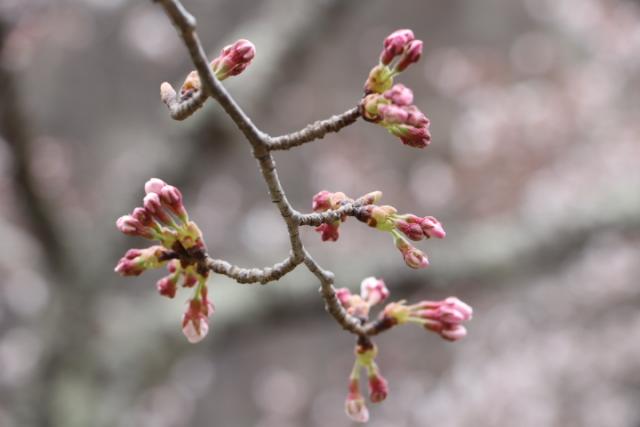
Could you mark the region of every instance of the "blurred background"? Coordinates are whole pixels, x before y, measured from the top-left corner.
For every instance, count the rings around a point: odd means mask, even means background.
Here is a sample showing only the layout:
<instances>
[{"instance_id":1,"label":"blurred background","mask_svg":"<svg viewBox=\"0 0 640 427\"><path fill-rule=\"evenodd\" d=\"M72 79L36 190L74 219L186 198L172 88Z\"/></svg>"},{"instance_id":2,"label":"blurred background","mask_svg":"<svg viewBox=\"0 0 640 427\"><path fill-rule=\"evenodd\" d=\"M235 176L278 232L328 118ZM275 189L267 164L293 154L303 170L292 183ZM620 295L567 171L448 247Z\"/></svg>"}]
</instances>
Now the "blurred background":
<instances>
[{"instance_id":1,"label":"blurred background","mask_svg":"<svg viewBox=\"0 0 640 427\"><path fill-rule=\"evenodd\" d=\"M356 289L364 276L383 276L396 299L438 299L454 294L476 308L467 338L452 345L418 328L402 327L378 338L380 366L392 389L386 403L371 408L371 426L626 426L640 427L640 37L640 2L617 0L407 0L403 2L323 0L185 0L185 6L197 17L202 41L211 54L241 36L255 42L258 54L248 70L224 84L262 129L276 136L350 108L358 102L368 70L376 63L384 37L397 28L411 28L425 43L424 57L397 80L413 88L418 106L432 119L433 144L426 150L409 149L380 127L361 122L311 145L276 155L281 179L295 208L308 212L312 195L323 189L357 195L382 189L385 201L403 212L437 216L447 227L447 239L420 243L433 264L428 270L408 271L389 237L351 220L343 225L339 242L323 244L311 228L303 231L303 241L320 263L337 274L337 285ZM114 220L141 203L145 179L156 176L183 188L189 211L203 230L212 256L244 266L271 265L288 254L286 229L270 200L246 142L213 101L185 123L171 120L159 99L159 84L166 79L178 85L192 68L183 45L160 8L149 1L105 0L1 0L0 17L0 427L17 426L239 426L274 427L351 425L342 410L354 341L324 311L313 276L303 268L268 286L238 285L223 277L213 277L211 293L217 307L207 339L194 347L183 338L179 324L187 294L170 301L155 294L159 270L135 279L118 277L112 270L125 249L145 244L116 232Z\"/></svg>"}]
</instances>

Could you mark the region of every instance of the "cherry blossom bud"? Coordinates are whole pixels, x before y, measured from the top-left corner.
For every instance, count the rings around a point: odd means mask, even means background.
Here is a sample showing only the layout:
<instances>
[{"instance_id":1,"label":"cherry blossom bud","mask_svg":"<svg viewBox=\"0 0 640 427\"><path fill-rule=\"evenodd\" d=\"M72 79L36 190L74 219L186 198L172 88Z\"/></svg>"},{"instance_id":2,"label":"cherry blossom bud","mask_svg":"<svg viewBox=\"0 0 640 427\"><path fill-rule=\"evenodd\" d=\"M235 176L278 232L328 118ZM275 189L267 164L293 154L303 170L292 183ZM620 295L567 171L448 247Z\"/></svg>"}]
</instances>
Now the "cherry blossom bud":
<instances>
[{"instance_id":1,"label":"cherry blossom bud","mask_svg":"<svg viewBox=\"0 0 640 427\"><path fill-rule=\"evenodd\" d=\"M345 403L345 411L349 418L356 422L365 423L369 420L369 412L366 406L364 399L361 394L359 388L358 378L351 378L349 385L349 391Z\"/></svg>"},{"instance_id":2,"label":"cherry blossom bud","mask_svg":"<svg viewBox=\"0 0 640 427\"><path fill-rule=\"evenodd\" d=\"M141 274L145 271L144 264L138 263L130 259L121 258L115 268L114 271L124 276L137 276Z\"/></svg>"},{"instance_id":3,"label":"cherry blossom bud","mask_svg":"<svg viewBox=\"0 0 640 427\"><path fill-rule=\"evenodd\" d=\"M152 216L145 209L140 207L136 207L132 212L131 216L141 223L144 227L155 227L155 223Z\"/></svg>"},{"instance_id":4,"label":"cherry blossom bud","mask_svg":"<svg viewBox=\"0 0 640 427\"><path fill-rule=\"evenodd\" d=\"M408 29L401 29L393 32L384 40L383 49L380 59L382 64L387 65L393 60L395 56L400 55L405 49L408 43L415 39L412 31Z\"/></svg>"},{"instance_id":5,"label":"cherry blossom bud","mask_svg":"<svg viewBox=\"0 0 640 427\"><path fill-rule=\"evenodd\" d=\"M335 292L336 297L342 306L346 309L348 309L350 305L350 302L352 295L351 291L347 288L343 287L343 288L336 289Z\"/></svg>"},{"instance_id":6,"label":"cherry blossom bud","mask_svg":"<svg viewBox=\"0 0 640 427\"><path fill-rule=\"evenodd\" d=\"M365 94L377 93L381 94L392 87L393 83L393 78L392 71L385 65L378 65L373 67L371 71L365 84L364 90Z\"/></svg>"},{"instance_id":7,"label":"cherry blossom bud","mask_svg":"<svg viewBox=\"0 0 640 427\"><path fill-rule=\"evenodd\" d=\"M183 221L186 222L188 221L188 215L183 203L182 195L179 189L170 185L166 185L161 188L159 195L162 204L168 208L178 217Z\"/></svg>"},{"instance_id":8,"label":"cherry blossom bud","mask_svg":"<svg viewBox=\"0 0 640 427\"><path fill-rule=\"evenodd\" d=\"M145 194L154 193L160 194L161 190L167 185L164 181L158 178L150 178L145 184L144 188L145 190Z\"/></svg>"},{"instance_id":9,"label":"cherry blossom bud","mask_svg":"<svg viewBox=\"0 0 640 427\"><path fill-rule=\"evenodd\" d=\"M231 76L237 75L246 69L255 56L256 51L254 45L249 41L241 38L234 43L223 48L220 55L211 62L211 67L219 80L223 80Z\"/></svg>"},{"instance_id":10,"label":"cherry blossom bud","mask_svg":"<svg viewBox=\"0 0 640 427\"><path fill-rule=\"evenodd\" d=\"M467 335L467 331L465 327L461 325L455 325L449 328L443 329L440 332L441 337L450 341L456 341L463 338Z\"/></svg>"},{"instance_id":11,"label":"cherry blossom bud","mask_svg":"<svg viewBox=\"0 0 640 427\"><path fill-rule=\"evenodd\" d=\"M390 293L382 279L378 279L374 277L369 277L364 279L361 283L361 297L371 306L379 303L387 299Z\"/></svg>"},{"instance_id":12,"label":"cherry blossom bud","mask_svg":"<svg viewBox=\"0 0 640 427\"><path fill-rule=\"evenodd\" d=\"M417 223L411 223L403 220L399 220L395 222L396 228L404 234L411 240L416 241L420 241L425 237L421 226Z\"/></svg>"},{"instance_id":13,"label":"cherry blossom bud","mask_svg":"<svg viewBox=\"0 0 640 427\"><path fill-rule=\"evenodd\" d=\"M312 208L314 212L322 212L331 209L330 197L332 193L328 191L324 190L314 195L312 202Z\"/></svg>"},{"instance_id":14,"label":"cherry blossom bud","mask_svg":"<svg viewBox=\"0 0 640 427\"><path fill-rule=\"evenodd\" d=\"M187 288L191 288L194 286L198 283L198 276L195 274L189 273L185 273L183 287Z\"/></svg>"},{"instance_id":15,"label":"cherry blossom bud","mask_svg":"<svg viewBox=\"0 0 640 427\"><path fill-rule=\"evenodd\" d=\"M325 223L315 228L315 231L321 233L321 237L322 241L337 241L339 237L339 228L340 222L339 220L333 223Z\"/></svg>"},{"instance_id":16,"label":"cherry blossom bud","mask_svg":"<svg viewBox=\"0 0 640 427\"><path fill-rule=\"evenodd\" d=\"M194 298L190 300L187 310L183 315L182 324L183 333L190 343L196 343L202 340L207 335L209 328L208 321L208 317L213 314L214 308L210 301L207 298L206 286L202 291L202 295L198 298Z\"/></svg>"},{"instance_id":17,"label":"cherry blossom bud","mask_svg":"<svg viewBox=\"0 0 640 427\"><path fill-rule=\"evenodd\" d=\"M118 230L127 235L143 237L149 239L153 239L153 233L151 229L143 225L139 220L135 218L131 215L125 215L117 219L116 224Z\"/></svg>"},{"instance_id":18,"label":"cherry blossom bud","mask_svg":"<svg viewBox=\"0 0 640 427\"><path fill-rule=\"evenodd\" d=\"M423 48L423 42L420 40L413 40L407 45L403 55L400 60L395 67L395 71L400 72L404 71L409 65L418 62L421 57Z\"/></svg>"},{"instance_id":19,"label":"cherry blossom bud","mask_svg":"<svg viewBox=\"0 0 640 427\"><path fill-rule=\"evenodd\" d=\"M388 383L386 379L378 372L373 372L368 379L369 391L369 395L370 399L373 403L377 403L381 402L385 400L388 394Z\"/></svg>"},{"instance_id":20,"label":"cherry blossom bud","mask_svg":"<svg viewBox=\"0 0 640 427\"><path fill-rule=\"evenodd\" d=\"M413 103L413 92L403 84L395 84L392 88L384 92L383 96L394 104L398 106L407 106Z\"/></svg>"},{"instance_id":21,"label":"cherry blossom bud","mask_svg":"<svg viewBox=\"0 0 640 427\"><path fill-rule=\"evenodd\" d=\"M394 135L400 137L403 144L413 147L420 148L425 148L431 143L431 136L428 127L418 127L403 125L396 125L388 127L388 130Z\"/></svg>"},{"instance_id":22,"label":"cherry blossom bud","mask_svg":"<svg viewBox=\"0 0 640 427\"><path fill-rule=\"evenodd\" d=\"M116 272L124 276L136 276L149 269L160 267L162 263L169 259L171 251L159 245L155 245L148 248L142 249L129 249L119 261L115 269Z\"/></svg>"},{"instance_id":23,"label":"cherry blossom bud","mask_svg":"<svg viewBox=\"0 0 640 427\"><path fill-rule=\"evenodd\" d=\"M169 275L164 277L157 281L156 286L157 289L160 294L169 298L174 298L177 290L177 279L173 275Z\"/></svg>"},{"instance_id":24,"label":"cherry blossom bud","mask_svg":"<svg viewBox=\"0 0 640 427\"><path fill-rule=\"evenodd\" d=\"M433 237L437 238L442 239L447 235L442 225L435 217L431 216L426 216L428 217L424 217L420 225L423 232L425 236L429 238Z\"/></svg>"},{"instance_id":25,"label":"cherry blossom bud","mask_svg":"<svg viewBox=\"0 0 640 427\"><path fill-rule=\"evenodd\" d=\"M463 338L467 333L466 328L460 323L470 320L473 314L472 308L467 304L455 297L449 297L441 301L424 301L414 306L414 315L424 320L424 327L428 330L439 333L442 337L448 340L453 341Z\"/></svg>"},{"instance_id":26,"label":"cherry blossom bud","mask_svg":"<svg viewBox=\"0 0 640 427\"><path fill-rule=\"evenodd\" d=\"M143 204L146 211L155 219L164 224L170 225L174 225L173 221L168 214L164 211L159 195L156 193L148 193L143 200Z\"/></svg>"},{"instance_id":27,"label":"cherry blossom bud","mask_svg":"<svg viewBox=\"0 0 640 427\"><path fill-rule=\"evenodd\" d=\"M430 123L429 119L425 116L423 112L418 109L415 105L404 106L404 110L409 114L404 124L420 128L425 127L429 127Z\"/></svg>"},{"instance_id":28,"label":"cherry blossom bud","mask_svg":"<svg viewBox=\"0 0 640 427\"><path fill-rule=\"evenodd\" d=\"M420 269L428 267L429 263L428 259L424 253L418 249L414 247L402 237L394 234L395 245L400 251L407 266L416 269Z\"/></svg>"},{"instance_id":29,"label":"cherry blossom bud","mask_svg":"<svg viewBox=\"0 0 640 427\"><path fill-rule=\"evenodd\" d=\"M386 124L404 124L409 117L409 113L403 108L399 106L390 104L380 104L378 108L379 115Z\"/></svg>"}]
</instances>

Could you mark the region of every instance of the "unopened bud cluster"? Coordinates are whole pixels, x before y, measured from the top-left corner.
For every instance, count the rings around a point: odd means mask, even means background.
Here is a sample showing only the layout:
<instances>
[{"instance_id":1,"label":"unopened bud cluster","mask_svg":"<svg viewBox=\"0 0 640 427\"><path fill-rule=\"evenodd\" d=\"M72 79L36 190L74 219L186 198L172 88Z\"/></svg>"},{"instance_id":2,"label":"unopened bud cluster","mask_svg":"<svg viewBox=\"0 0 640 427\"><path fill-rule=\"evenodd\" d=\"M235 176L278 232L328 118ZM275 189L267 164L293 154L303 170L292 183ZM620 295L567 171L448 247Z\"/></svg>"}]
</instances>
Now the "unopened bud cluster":
<instances>
[{"instance_id":1,"label":"unopened bud cluster","mask_svg":"<svg viewBox=\"0 0 640 427\"><path fill-rule=\"evenodd\" d=\"M377 354L377 348L368 340L360 340L355 349L355 362L349 378L347 397L345 403L345 411L352 420L359 422L366 422L369 418L369 413L360 388L360 377L362 370L366 373L368 382L369 400L373 403L379 403L386 399L388 392L388 384L375 361ZM341 288L336 291L336 296L348 313L364 321L368 320L370 308L386 300L389 296L389 292L383 280L372 277L362 280L359 294L352 294L348 288Z\"/></svg>"},{"instance_id":2,"label":"unopened bud cluster","mask_svg":"<svg viewBox=\"0 0 640 427\"><path fill-rule=\"evenodd\" d=\"M360 112L364 119L378 124L384 127L392 134L400 138L404 145L420 148L428 146L431 140L431 135L429 130L430 120L413 104L413 91L401 84L393 84L394 77L407 68L410 64L415 63L420 59L422 52L422 41L416 40L412 31L407 29L396 31L388 36L384 42L379 64L372 69L365 84L365 95L360 104Z\"/></svg>"},{"instance_id":3,"label":"unopened bud cluster","mask_svg":"<svg viewBox=\"0 0 640 427\"><path fill-rule=\"evenodd\" d=\"M195 288L183 318L182 329L189 342L199 342L208 332L208 318L213 312L213 304L208 300L207 280L209 272L204 263L206 259L206 249L201 232L196 224L190 219L184 206L181 191L157 178L152 178L145 185L145 195L142 207L136 207L131 214L120 217L116 222L117 228L125 234L157 241L161 244L142 249L129 249L114 270L124 276L137 276L147 270L159 268L166 265L169 274L158 281L156 287L160 294L169 298L174 298L179 286L186 288Z\"/></svg>"},{"instance_id":4,"label":"unopened bud cluster","mask_svg":"<svg viewBox=\"0 0 640 427\"><path fill-rule=\"evenodd\" d=\"M467 332L465 326L461 324L471 319L473 312L472 308L467 304L455 297L449 297L440 301L422 301L413 305L408 305L403 301L390 303L384 309L380 317L381 322L390 326L408 323L413 323L421 325L427 330L438 333L443 338L450 341L456 341L466 336Z\"/></svg>"},{"instance_id":5,"label":"unopened bud cluster","mask_svg":"<svg viewBox=\"0 0 640 427\"><path fill-rule=\"evenodd\" d=\"M243 39L239 39L234 43L223 48L218 57L212 60L210 64L211 69L218 80L223 80L229 77L238 75L244 71L249 65L255 56L256 51L254 46L250 41ZM195 70L188 74L180 89L180 100L183 101L192 97L195 93L201 89L201 82L198 72ZM166 82L161 85L161 97L165 102L176 97L175 91L169 83Z\"/></svg>"},{"instance_id":6,"label":"unopened bud cluster","mask_svg":"<svg viewBox=\"0 0 640 427\"><path fill-rule=\"evenodd\" d=\"M454 297L450 297L440 301L423 301L413 305L408 305L403 301L388 303L380 313L376 322L377 333L395 326L410 323L418 324L429 330L437 333L446 340L455 341L465 337L467 330L462 324L472 318L472 307ZM378 351L369 338L360 337L355 348L355 362L349 377L347 397L345 403L345 411L350 418L357 422L367 422L370 415L361 390L360 377L363 370L367 375L369 399L373 404L385 400L389 392L388 382L382 375L380 369L375 361ZM390 293L383 280L373 277L362 280L359 294L352 294L348 288L336 289L336 297L347 312L365 322L369 319L371 308L389 299Z\"/></svg>"},{"instance_id":7,"label":"unopened bud cluster","mask_svg":"<svg viewBox=\"0 0 640 427\"><path fill-rule=\"evenodd\" d=\"M420 217L413 214L398 214L395 207L387 205L379 206L375 204L381 199L382 195L381 191L374 191L356 200L351 199L341 192L334 193L324 190L313 196L312 208L316 212L324 212L338 209L347 204L353 204L357 205L355 217L359 220L378 230L390 233L407 266L416 269L426 268L429 264L429 260L423 252L412 245L408 240L417 241L434 237L440 239L444 238L446 234L442 224L433 216ZM339 237L339 225L347 219L346 214L334 221L317 226L316 231L320 233L323 241L336 241Z\"/></svg>"}]
</instances>

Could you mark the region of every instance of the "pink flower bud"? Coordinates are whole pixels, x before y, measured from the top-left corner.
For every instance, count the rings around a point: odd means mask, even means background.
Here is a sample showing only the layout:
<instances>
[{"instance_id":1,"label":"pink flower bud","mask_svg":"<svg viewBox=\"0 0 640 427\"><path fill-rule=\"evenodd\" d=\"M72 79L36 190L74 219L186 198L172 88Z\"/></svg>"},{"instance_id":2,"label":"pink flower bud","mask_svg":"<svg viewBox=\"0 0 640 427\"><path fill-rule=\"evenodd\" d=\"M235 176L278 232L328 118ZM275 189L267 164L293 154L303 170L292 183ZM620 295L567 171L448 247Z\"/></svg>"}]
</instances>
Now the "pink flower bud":
<instances>
[{"instance_id":1,"label":"pink flower bud","mask_svg":"<svg viewBox=\"0 0 640 427\"><path fill-rule=\"evenodd\" d=\"M378 106L378 111L380 116L385 123L394 124L404 124L408 120L409 114L405 109L399 106L390 104L383 104Z\"/></svg>"},{"instance_id":2,"label":"pink flower bud","mask_svg":"<svg viewBox=\"0 0 640 427\"><path fill-rule=\"evenodd\" d=\"M157 289L160 294L169 298L174 298L177 290L176 282L175 278L171 275L164 277L157 281L156 286Z\"/></svg>"},{"instance_id":3,"label":"pink flower bud","mask_svg":"<svg viewBox=\"0 0 640 427\"><path fill-rule=\"evenodd\" d=\"M356 422L365 423L369 420L369 413L360 391L357 377L350 380L349 387L349 391L345 403L345 411L349 418Z\"/></svg>"},{"instance_id":4,"label":"pink flower bud","mask_svg":"<svg viewBox=\"0 0 640 427\"><path fill-rule=\"evenodd\" d=\"M396 246L400 251L407 266L416 269L420 269L428 267L429 263L428 259L424 253L410 244L403 238L399 236L394 236Z\"/></svg>"},{"instance_id":5,"label":"pink flower bud","mask_svg":"<svg viewBox=\"0 0 640 427\"><path fill-rule=\"evenodd\" d=\"M425 127L429 127L430 123L429 119L425 116L423 112L418 109L415 105L411 105L403 107L408 114L405 124L416 127L420 128Z\"/></svg>"},{"instance_id":6,"label":"pink flower bud","mask_svg":"<svg viewBox=\"0 0 640 427\"><path fill-rule=\"evenodd\" d=\"M373 373L375 374L369 376L368 382L369 388L369 395L370 399L373 403L377 403L381 402L385 400L388 394L388 384L387 380L378 373Z\"/></svg>"},{"instance_id":7,"label":"pink flower bud","mask_svg":"<svg viewBox=\"0 0 640 427\"><path fill-rule=\"evenodd\" d=\"M179 189L173 186L169 185L165 185L161 190L159 194L160 199L162 204L167 207L177 216L183 221L187 222L188 218L187 212L183 204L183 200L182 195Z\"/></svg>"},{"instance_id":8,"label":"pink flower bud","mask_svg":"<svg viewBox=\"0 0 640 427\"><path fill-rule=\"evenodd\" d=\"M249 40L241 39L230 45L229 45L222 49L221 54L211 62L211 67L219 80L223 80L231 76L234 76L239 74L246 69L255 56L256 51L254 46Z\"/></svg>"},{"instance_id":9,"label":"pink flower bud","mask_svg":"<svg viewBox=\"0 0 640 427\"><path fill-rule=\"evenodd\" d=\"M467 331L465 327L461 325L453 325L453 326L441 330L440 333L441 337L450 341L456 341L463 338L467 335Z\"/></svg>"},{"instance_id":10,"label":"pink flower bud","mask_svg":"<svg viewBox=\"0 0 640 427\"><path fill-rule=\"evenodd\" d=\"M141 223L143 226L148 227L153 227L155 224L153 220L153 218L145 209L140 207L136 207L133 211L131 216Z\"/></svg>"},{"instance_id":11,"label":"pink flower bud","mask_svg":"<svg viewBox=\"0 0 640 427\"><path fill-rule=\"evenodd\" d=\"M137 276L143 273L146 269L143 264L134 261L125 257L120 259L114 270L116 272L123 276Z\"/></svg>"},{"instance_id":12,"label":"pink flower bud","mask_svg":"<svg viewBox=\"0 0 640 427\"><path fill-rule=\"evenodd\" d=\"M429 330L439 333L444 338L448 340L453 341L463 338L467 333L466 328L460 323L470 320L473 314L472 308L467 304L455 297L449 297L441 301L423 301L417 305L414 315L425 320L424 327Z\"/></svg>"},{"instance_id":13,"label":"pink flower bud","mask_svg":"<svg viewBox=\"0 0 640 427\"><path fill-rule=\"evenodd\" d=\"M395 70L398 72L404 71L409 65L418 62L421 57L423 48L423 42L420 40L413 40L408 44L404 53L400 60L396 65Z\"/></svg>"},{"instance_id":14,"label":"pink flower bud","mask_svg":"<svg viewBox=\"0 0 640 427\"><path fill-rule=\"evenodd\" d=\"M314 212L322 212L330 209L331 207L330 200L331 192L324 190L319 192L313 197L312 202L312 208Z\"/></svg>"},{"instance_id":15,"label":"pink flower bud","mask_svg":"<svg viewBox=\"0 0 640 427\"><path fill-rule=\"evenodd\" d=\"M431 143L431 135L427 127L416 127L404 125L396 125L388 128L393 135L400 137L403 144L413 147L420 148L425 148Z\"/></svg>"},{"instance_id":16,"label":"pink flower bud","mask_svg":"<svg viewBox=\"0 0 640 427\"><path fill-rule=\"evenodd\" d=\"M374 277L369 277L364 279L361 283L361 297L371 306L382 302L388 298L390 293L382 279L378 279Z\"/></svg>"},{"instance_id":17,"label":"pink flower bud","mask_svg":"<svg viewBox=\"0 0 640 427\"><path fill-rule=\"evenodd\" d=\"M185 315L183 315L182 328L183 333L189 342L193 344L197 343L204 339L208 333L209 327L207 319L203 317L189 318Z\"/></svg>"},{"instance_id":18,"label":"pink flower bud","mask_svg":"<svg viewBox=\"0 0 640 427\"><path fill-rule=\"evenodd\" d=\"M200 299L195 298L190 301L187 311L183 314L182 325L183 334L184 334L190 343L196 343L202 340L207 334L209 329L208 318L214 311L213 305L206 299L206 288L203 288L203 292L205 296Z\"/></svg>"},{"instance_id":19,"label":"pink flower bud","mask_svg":"<svg viewBox=\"0 0 640 427\"><path fill-rule=\"evenodd\" d=\"M402 84L395 84L392 88L384 92L384 98L388 99L394 104L398 106L406 106L410 105L413 101L413 92L408 88Z\"/></svg>"},{"instance_id":20,"label":"pink flower bud","mask_svg":"<svg viewBox=\"0 0 640 427\"><path fill-rule=\"evenodd\" d=\"M143 249L129 249L119 261L115 269L116 272L124 276L137 276L148 269L157 268L170 257L170 251L162 246L156 245Z\"/></svg>"},{"instance_id":21,"label":"pink flower bud","mask_svg":"<svg viewBox=\"0 0 640 427\"><path fill-rule=\"evenodd\" d=\"M337 221L333 223L325 223L315 228L315 231L321 233L321 237L322 241L337 241L339 237L339 229L340 221Z\"/></svg>"},{"instance_id":22,"label":"pink flower bud","mask_svg":"<svg viewBox=\"0 0 640 427\"><path fill-rule=\"evenodd\" d=\"M396 228L404 234L411 240L415 241L419 241L424 238L424 234L420 224L406 222L408 221L399 220L395 222Z\"/></svg>"},{"instance_id":23,"label":"pink flower bud","mask_svg":"<svg viewBox=\"0 0 640 427\"><path fill-rule=\"evenodd\" d=\"M342 306L346 309L348 309L350 305L351 295L352 297L351 291L347 288L343 287L343 288L336 289L335 293L338 300Z\"/></svg>"},{"instance_id":24,"label":"pink flower bud","mask_svg":"<svg viewBox=\"0 0 640 427\"><path fill-rule=\"evenodd\" d=\"M466 321L471 319L473 315L473 310L471 306L458 299L457 297L447 297L443 302L440 308L446 308L449 310L454 310L458 312L462 320ZM450 321L446 317L442 320Z\"/></svg>"},{"instance_id":25,"label":"pink flower bud","mask_svg":"<svg viewBox=\"0 0 640 427\"><path fill-rule=\"evenodd\" d=\"M138 220L131 215L125 215L117 219L116 224L118 230L127 235L143 237L149 239L153 239L153 235L152 230L146 227Z\"/></svg>"},{"instance_id":26,"label":"pink flower bud","mask_svg":"<svg viewBox=\"0 0 640 427\"><path fill-rule=\"evenodd\" d=\"M424 234L427 238L435 237L436 238L442 239L447 235L442 225L434 216L428 216L424 217L420 225L422 230Z\"/></svg>"},{"instance_id":27,"label":"pink flower bud","mask_svg":"<svg viewBox=\"0 0 640 427\"><path fill-rule=\"evenodd\" d=\"M180 265L180 261L178 260L173 260L169 262L167 266L167 270L171 273L175 273L179 269Z\"/></svg>"},{"instance_id":28,"label":"pink flower bud","mask_svg":"<svg viewBox=\"0 0 640 427\"><path fill-rule=\"evenodd\" d=\"M164 224L173 225L173 220L169 216L164 210L159 196L157 193L148 193L143 200L143 204L146 211L155 219Z\"/></svg>"},{"instance_id":29,"label":"pink flower bud","mask_svg":"<svg viewBox=\"0 0 640 427\"><path fill-rule=\"evenodd\" d=\"M145 191L145 194L154 193L155 193L159 194L163 187L167 185L164 181L158 178L151 178L146 182L144 187Z\"/></svg>"},{"instance_id":30,"label":"pink flower bud","mask_svg":"<svg viewBox=\"0 0 640 427\"><path fill-rule=\"evenodd\" d=\"M187 288L191 288L197 284L198 282L198 276L194 274L186 273L184 277L184 282L183 287Z\"/></svg>"},{"instance_id":31,"label":"pink flower bud","mask_svg":"<svg viewBox=\"0 0 640 427\"><path fill-rule=\"evenodd\" d=\"M385 39L383 44L384 48L381 54L380 60L384 65L388 65L393 60L395 56L400 55L405 49L406 45L414 39L414 35L412 31L408 29L400 29L402 30L397 30L392 33Z\"/></svg>"}]
</instances>

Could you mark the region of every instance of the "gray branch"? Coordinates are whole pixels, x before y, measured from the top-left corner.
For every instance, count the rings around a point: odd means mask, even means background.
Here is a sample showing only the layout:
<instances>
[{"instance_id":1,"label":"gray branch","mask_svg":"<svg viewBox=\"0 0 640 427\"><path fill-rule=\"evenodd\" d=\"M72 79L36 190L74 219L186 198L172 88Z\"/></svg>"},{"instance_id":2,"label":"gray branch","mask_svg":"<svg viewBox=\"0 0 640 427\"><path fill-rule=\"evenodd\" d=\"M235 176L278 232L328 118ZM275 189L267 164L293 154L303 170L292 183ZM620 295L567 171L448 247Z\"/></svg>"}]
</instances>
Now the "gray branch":
<instances>
[{"instance_id":1,"label":"gray branch","mask_svg":"<svg viewBox=\"0 0 640 427\"><path fill-rule=\"evenodd\" d=\"M277 263L270 267L258 268L244 268L233 265L226 261L217 259L207 258L207 264L208 269L216 273L221 274L233 279L239 283L254 283L265 284L279 279L297 267L302 262L291 255L281 262Z\"/></svg>"},{"instance_id":2,"label":"gray branch","mask_svg":"<svg viewBox=\"0 0 640 427\"><path fill-rule=\"evenodd\" d=\"M328 119L316 122L299 131L290 134L272 138L269 141L269 149L273 151L278 150L286 150L318 139L322 139L328 132L338 132L343 128L352 124L360 117L359 108L355 107L339 115L335 115Z\"/></svg>"},{"instance_id":3,"label":"gray branch","mask_svg":"<svg viewBox=\"0 0 640 427\"><path fill-rule=\"evenodd\" d=\"M265 283L280 277L292 270L303 261L307 267L321 282L321 292L327 310L344 329L361 336L373 331L374 324L362 325L361 321L347 313L337 299L333 288L334 274L321 268L305 249L299 235L300 221L316 221L316 214L301 215L292 208L280 183L271 150L288 149L322 137L329 132L336 132L354 122L359 115L356 108L324 121L317 122L300 131L277 138L272 138L257 128L216 78L210 68L203 48L195 31L196 20L184 8L178 0L158 0L183 39L200 78L203 93L214 98L230 117L253 147L253 154L257 161L273 202L277 207L287 226L291 248L291 255L283 262L264 269L244 269L232 266L224 261L209 259L207 264L212 271L218 271L242 283L255 282ZM328 213L327 218L336 213Z\"/></svg>"}]
</instances>

